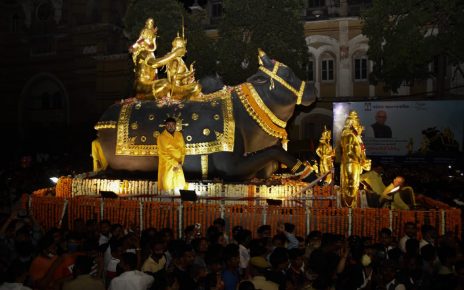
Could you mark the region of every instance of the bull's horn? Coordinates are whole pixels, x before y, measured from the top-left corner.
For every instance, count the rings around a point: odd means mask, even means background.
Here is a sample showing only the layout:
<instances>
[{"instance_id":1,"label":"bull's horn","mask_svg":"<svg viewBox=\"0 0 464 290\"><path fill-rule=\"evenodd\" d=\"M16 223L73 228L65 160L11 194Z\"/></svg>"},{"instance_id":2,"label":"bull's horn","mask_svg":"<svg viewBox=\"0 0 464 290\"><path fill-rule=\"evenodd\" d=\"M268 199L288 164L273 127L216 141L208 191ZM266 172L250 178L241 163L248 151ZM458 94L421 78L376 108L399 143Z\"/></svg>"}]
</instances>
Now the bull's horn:
<instances>
[{"instance_id":1,"label":"bull's horn","mask_svg":"<svg viewBox=\"0 0 464 290\"><path fill-rule=\"evenodd\" d=\"M258 48L259 64L263 66L272 67L273 65L272 61L266 54L262 49Z\"/></svg>"}]
</instances>

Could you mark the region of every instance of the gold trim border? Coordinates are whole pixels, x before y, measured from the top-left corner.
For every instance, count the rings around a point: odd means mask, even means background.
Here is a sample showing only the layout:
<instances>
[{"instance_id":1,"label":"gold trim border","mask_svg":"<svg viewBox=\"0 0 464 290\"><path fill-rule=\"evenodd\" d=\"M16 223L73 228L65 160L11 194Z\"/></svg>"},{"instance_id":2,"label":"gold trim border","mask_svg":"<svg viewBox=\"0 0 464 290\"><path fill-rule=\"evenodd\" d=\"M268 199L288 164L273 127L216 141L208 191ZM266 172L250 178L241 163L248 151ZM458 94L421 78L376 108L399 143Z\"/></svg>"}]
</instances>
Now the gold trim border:
<instances>
[{"instance_id":1,"label":"gold trim border","mask_svg":"<svg viewBox=\"0 0 464 290\"><path fill-rule=\"evenodd\" d=\"M230 90L225 89L208 95L204 95L204 100L210 102L214 100L224 100L221 102L223 115L224 129L223 134L220 134L215 141L189 144L186 144L186 155L196 155L209 154L217 152L232 152L234 149L235 122L233 114L233 108ZM117 127L117 137L115 155L138 156L158 156L157 148L157 144L149 145L140 145L130 144L129 135L129 121L131 114L133 104L123 104L121 109Z\"/></svg>"},{"instance_id":2,"label":"gold trim border","mask_svg":"<svg viewBox=\"0 0 464 290\"><path fill-rule=\"evenodd\" d=\"M259 127L265 131L269 135L280 139L287 140L288 135L285 128L280 127L274 123L266 113L257 103L252 103L255 101L251 95L246 93L244 90L248 90L247 82L244 84L238 85L235 89L240 100L243 106L246 110L250 117L255 120Z\"/></svg>"},{"instance_id":3,"label":"gold trim border","mask_svg":"<svg viewBox=\"0 0 464 290\"><path fill-rule=\"evenodd\" d=\"M117 125L117 122L115 121L99 121L94 127L95 130L106 129L115 129Z\"/></svg>"},{"instance_id":4,"label":"gold trim border","mask_svg":"<svg viewBox=\"0 0 464 290\"><path fill-rule=\"evenodd\" d=\"M201 155L201 166L202 178L203 180L207 179L208 175L208 155Z\"/></svg>"}]
</instances>

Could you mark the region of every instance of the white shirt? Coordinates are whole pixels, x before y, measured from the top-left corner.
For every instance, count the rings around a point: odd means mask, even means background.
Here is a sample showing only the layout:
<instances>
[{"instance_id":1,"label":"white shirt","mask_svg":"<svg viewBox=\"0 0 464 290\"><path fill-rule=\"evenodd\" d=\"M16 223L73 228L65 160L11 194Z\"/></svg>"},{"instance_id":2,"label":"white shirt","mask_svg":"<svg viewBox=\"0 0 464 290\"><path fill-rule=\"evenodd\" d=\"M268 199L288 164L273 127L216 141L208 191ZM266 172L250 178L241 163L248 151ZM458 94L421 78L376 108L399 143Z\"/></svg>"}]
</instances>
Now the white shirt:
<instances>
[{"instance_id":1,"label":"white shirt","mask_svg":"<svg viewBox=\"0 0 464 290\"><path fill-rule=\"evenodd\" d=\"M110 284L109 290L145 290L150 288L154 281L154 277L137 270L132 271L128 271L123 273L119 276L113 279Z\"/></svg>"},{"instance_id":2,"label":"white shirt","mask_svg":"<svg viewBox=\"0 0 464 290\"><path fill-rule=\"evenodd\" d=\"M424 247L426 245L431 244L433 246L434 244L427 241L423 239L421 239L419 244L419 248L422 249L422 247Z\"/></svg>"},{"instance_id":3,"label":"white shirt","mask_svg":"<svg viewBox=\"0 0 464 290\"><path fill-rule=\"evenodd\" d=\"M109 262L106 268L106 271L112 272L116 272L117 270L117 265L119 264L120 260L113 257L112 258Z\"/></svg>"},{"instance_id":4,"label":"white shirt","mask_svg":"<svg viewBox=\"0 0 464 290\"><path fill-rule=\"evenodd\" d=\"M103 245L104 244L109 242L110 237L108 236L106 236L102 234L100 234L99 239L99 246Z\"/></svg>"},{"instance_id":5,"label":"white shirt","mask_svg":"<svg viewBox=\"0 0 464 290\"><path fill-rule=\"evenodd\" d=\"M409 241L410 237L406 235L402 237L399 242L399 246L400 250L404 253L406 253L406 243L408 239Z\"/></svg>"},{"instance_id":6,"label":"white shirt","mask_svg":"<svg viewBox=\"0 0 464 290\"><path fill-rule=\"evenodd\" d=\"M244 269L247 268L250 260L250 254L248 249L242 245L240 243L239 247L240 257L240 268Z\"/></svg>"}]
</instances>

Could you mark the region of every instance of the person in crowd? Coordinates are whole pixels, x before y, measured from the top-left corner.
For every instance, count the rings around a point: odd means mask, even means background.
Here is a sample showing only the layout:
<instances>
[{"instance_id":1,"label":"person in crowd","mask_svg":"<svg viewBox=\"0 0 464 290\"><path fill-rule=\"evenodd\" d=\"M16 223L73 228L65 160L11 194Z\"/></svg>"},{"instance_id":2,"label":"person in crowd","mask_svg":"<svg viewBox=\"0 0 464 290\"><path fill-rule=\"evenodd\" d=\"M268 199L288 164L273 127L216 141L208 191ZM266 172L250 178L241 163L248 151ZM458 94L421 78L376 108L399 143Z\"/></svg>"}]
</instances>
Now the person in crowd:
<instances>
[{"instance_id":1,"label":"person in crowd","mask_svg":"<svg viewBox=\"0 0 464 290\"><path fill-rule=\"evenodd\" d=\"M240 282L241 278L239 270L240 268L240 255L239 246L235 244L228 244L224 250L224 259L225 267L222 273L222 277L224 284L224 290L235 290Z\"/></svg>"},{"instance_id":2,"label":"person in crowd","mask_svg":"<svg viewBox=\"0 0 464 290\"><path fill-rule=\"evenodd\" d=\"M99 233L100 231L99 238L99 244L100 246L105 245L106 247L109 242L110 237L111 239L111 234L110 229L111 231L111 225L110 221L106 220L101 220L99 224Z\"/></svg>"},{"instance_id":3,"label":"person in crowd","mask_svg":"<svg viewBox=\"0 0 464 290\"><path fill-rule=\"evenodd\" d=\"M252 232L246 229L243 229L239 231L234 235L234 240L238 243L239 247L240 257L240 271L242 275L242 276L247 277L248 273L247 272L248 265L250 258L250 251L249 249L252 238Z\"/></svg>"},{"instance_id":4,"label":"person in crowd","mask_svg":"<svg viewBox=\"0 0 464 290\"><path fill-rule=\"evenodd\" d=\"M202 237L198 238L197 238L192 241L192 246L195 252L195 256L194 265L200 266L206 268L207 266L205 260L205 255L208 249L208 242L206 238Z\"/></svg>"},{"instance_id":5,"label":"person in crowd","mask_svg":"<svg viewBox=\"0 0 464 290\"><path fill-rule=\"evenodd\" d=\"M44 289L48 287L51 282L51 278L46 278L51 276L49 272L53 272L52 266L54 265L56 260L58 259L57 254L57 247L54 240L52 235L48 234L43 237L39 243L39 255L35 258L33 260L30 266L29 273L29 277L31 284L35 288Z\"/></svg>"},{"instance_id":6,"label":"person in crowd","mask_svg":"<svg viewBox=\"0 0 464 290\"><path fill-rule=\"evenodd\" d=\"M173 272L179 284L179 290L195 290L198 284L194 279L190 273L191 268L193 264L195 256L194 252L191 246L186 245L183 241L175 245L173 253L173 264L174 268Z\"/></svg>"},{"instance_id":7,"label":"person in crowd","mask_svg":"<svg viewBox=\"0 0 464 290\"><path fill-rule=\"evenodd\" d=\"M174 234L171 228L162 228L159 232L164 242L165 246L165 253L164 253L166 258L167 268L170 268L173 260L173 254L172 254L174 249L170 246L172 246L172 242L174 239Z\"/></svg>"},{"instance_id":8,"label":"person in crowd","mask_svg":"<svg viewBox=\"0 0 464 290\"><path fill-rule=\"evenodd\" d=\"M74 279L65 283L63 286L63 290L79 290L83 289L100 290L106 290L104 283L102 279L91 276L92 269L94 262L90 256L82 255L81 256L77 256L74 264L72 268L73 274Z\"/></svg>"},{"instance_id":9,"label":"person in crowd","mask_svg":"<svg viewBox=\"0 0 464 290\"><path fill-rule=\"evenodd\" d=\"M421 284L420 286L424 289L431 289L433 284L432 284L436 273L438 272L439 262L437 258L436 248L430 244L428 244L423 246L420 250L420 256L422 260L422 266L421 270L422 270Z\"/></svg>"},{"instance_id":10,"label":"person in crowd","mask_svg":"<svg viewBox=\"0 0 464 290\"><path fill-rule=\"evenodd\" d=\"M381 275L380 279L379 286L378 288L382 289L391 290L406 290L406 286L405 285L397 276L398 270L399 270L399 266L392 260L386 260L381 266L379 272Z\"/></svg>"},{"instance_id":11,"label":"person in crowd","mask_svg":"<svg viewBox=\"0 0 464 290\"><path fill-rule=\"evenodd\" d=\"M297 248L299 244L299 243L295 236L295 225L290 223L279 222L277 225L277 230L278 234L285 236L286 242L285 240L285 245L287 249Z\"/></svg>"},{"instance_id":12,"label":"person in crowd","mask_svg":"<svg viewBox=\"0 0 464 290\"><path fill-rule=\"evenodd\" d=\"M225 247L227 246L227 241L225 236L224 233L220 232L217 231L217 230L213 230L215 231L209 233L209 243L212 244L217 244L222 246Z\"/></svg>"},{"instance_id":13,"label":"person in crowd","mask_svg":"<svg viewBox=\"0 0 464 290\"><path fill-rule=\"evenodd\" d=\"M272 237L272 243L273 249L282 247L285 248L286 246L287 240L286 236L282 233L278 233Z\"/></svg>"},{"instance_id":14,"label":"person in crowd","mask_svg":"<svg viewBox=\"0 0 464 290\"><path fill-rule=\"evenodd\" d=\"M260 256L253 256L250 261L250 273L251 277L250 281L254 284L255 289L278 290L279 288L279 284L266 279L266 275L270 265L265 259L261 259Z\"/></svg>"},{"instance_id":15,"label":"person in crowd","mask_svg":"<svg viewBox=\"0 0 464 290\"><path fill-rule=\"evenodd\" d=\"M183 234L182 238L186 243L187 244L191 244L192 240L194 239L196 234L195 229L195 225L189 225L183 230Z\"/></svg>"},{"instance_id":16,"label":"person in crowd","mask_svg":"<svg viewBox=\"0 0 464 290\"><path fill-rule=\"evenodd\" d=\"M213 225L218 231L219 232L223 233L224 237L226 241L226 243L229 243L229 238L226 231L226 223L225 219L221 218L217 218L213 221Z\"/></svg>"},{"instance_id":17,"label":"person in crowd","mask_svg":"<svg viewBox=\"0 0 464 290\"><path fill-rule=\"evenodd\" d=\"M216 244L209 246L207 251L205 254L205 262L207 266L208 273L203 281L203 287L207 290L213 289L222 290L224 286L223 279L222 281L223 259L224 247Z\"/></svg>"},{"instance_id":18,"label":"person in crowd","mask_svg":"<svg viewBox=\"0 0 464 290\"><path fill-rule=\"evenodd\" d=\"M90 240L94 240L95 239L99 242L100 242L100 238L99 225L96 219L88 219L85 224L85 231L86 231L85 235L86 239ZM105 240L102 240L102 244L106 244Z\"/></svg>"},{"instance_id":19,"label":"person in crowd","mask_svg":"<svg viewBox=\"0 0 464 290\"><path fill-rule=\"evenodd\" d=\"M456 261L456 251L451 247L445 245L438 249L438 254L440 265L438 272L433 282L433 289L455 289L458 285L457 286L458 278L454 269L454 265Z\"/></svg>"},{"instance_id":20,"label":"person in crowd","mask_svg":"<svg viewBox=\"0 0 464 290\"><path fill-rule=\"evenodd\" d=\"M414 238L414 240L417 236L417 228L415 223L411 222L406 222L404 225L404 236L400 239L399 244L399 249L404 253L406 253L406 243L408 239Z\"/></svg>"},{"instance_id":21,"label":"person in crowd","mask_svg":"<svg viewBox=\"0 0 464 290\"><path fill-rule=\"evenodd\" d=\"M272 229L270 225L262 225L258 227L257 232L258 238L263 238L267 237L270 238L272 237L271 232L272 232L271 229Z\"/></svg>"},{"instance_id":22,"label":"person in crowd","mask_svg":"<svg viewBox=\"0 0 464 290\"><path fill-rule=\"evenodd\" d=\"M334 285L336 275L343 272L350 252L348 243L344 243L341 247L339 239L336 235L328 233L323 233L321 241L321 247L313 251L309 259L309 266L313 273L317 276L312 285L318 289L330 287Z\"/></svg>"},{"instance_id":23,"label":"person in crowd","mask_svg":"<svg viewBox=\"0 0 464 290\"><path fill-rule=\"evenodd\" d=\"M271 267L266 273L266 279L275 283L279 285L279 289L287 289L287 283L291 284L291 282L286 276L289 265L289 259L288 250L283 247L278 247L271 253L270 257L270 261Z\"/></svg>"},{"instance_id":24,"label":"person in crowd","mask_svg":"<svg viewBox=\"0 0 464 290\"><path fill-rule=\"evenodd\" d=\"M166 270L167 263L164 251L165 250L164 243L160 236L152 240L150 244L151 246L151 254L143 263L141 270L148 273L155 274L160 271Z\"/></svg>"},{"instance_id":25,"label":"person in crowd","mask_svg":"<svg viewBox=\"0 0 464 290\"><path fill-rule=\"evenodd\" d=\"M420 243L419 247L422 249L424 246L429 244L433 246L436 244L435 240L437 235L436 230L434 226L427 224L425 224L421 226L421 230L422 238L420 241Z\"/></svg>"},{"instance_id":26,"label":"person in crowd","mask_svg":"<svg viewBox=\"0 0 464 290\"><path fill-rule=\"evenodd\" d=\"M382 228L379 233L380 239L378 243L374 244L374 246L380 259L382 260L391 258L390 257L390 251L394 250L392 232L389 228Z\"/></svg>"},{"instance_id":27,"label":"person in crowd","mask_svg":"<svg viewBox=\"0 0 464 290\"><path fill-rule=\"evenodd\" d=\"M137 255L135 254L126 252L122 254L120 263L119 264L122 273L118 276L112 279L108 290L126 290L130 289L137 290L146 290L150 288L154 281L153 277L147 274L137 270Z\"/></svg>"},{"instance_id":28,"label":"person in crowd","mask_svg":"<svg viewBox=\"0 0 464 290\"><path fill-rule=\"evenodd\" d=\"M304 272L304 249L297 248L293 248L288 251L289 258L290 262L290 265L286 273L287 278L296 289L302 289L306 283L306 280Z\"/></svg>"},{"instance_id":29,"label":"person in crowd","mask_svg":"<svg viewBox=\"0 0 464 290\"><path fill-rule=\"evenodd\" d=\"M110 244L109 246L110 250L110 258L108 262L107 263L105 262L106 266L105 267L105 277L106 285L110 285L109 284L113 278L117 276L118 272L117 271L117 267L120 262L121 257L123 253L122 245L122 241L121 240L113 239Z\"/></svg>"},{"instance_id":30,"label":"person in crowd","mask_svg":"<svg viewBox=\"0 0 464 290\"><path fill-rule=\"evenodd\" d=\"M270 240L269 238L262 238L260 239L253 239L250 243L250 263L253 259L255 265L261 265L263 269L264 268L270 268L271 266L268 259L270 255L272 252L272 244L271 247L267 246L267 242L268 244Z\"/></svg>"},{"instance_id":31,"label":"person in crowd","mask_svg":"<svg viewBox=\"0 0 464 290\"><path fill-rule=\"evenodd\" d=\"M308 259L313 251L321 246L321 242L322 234L320 231L316 230L314 230L309 233L306 239L305 258Z\"/></svg>"},{"instance_id":32,"label":"person in crowd","mask_svg":"<svg viewBox=\"0 0 464 290\"><path fill-rule=\"evenodd\" d=\"M74 234L70 234L67 239L67 253L60 255L61 261L56 268L53 274L53 279L57 285L70 279L73 274L73 268L78 257L87 254L82 251L82 237Z\"/></svg>"},{"instance_id":33,"label":"person in crowd","mask_svg":"<svg viewBox=\"0 0 464 290\"><path fill-rule=\"evenodd\" d=\"M366 246L361 243L357 245L353 245L351 250L352 254L351 261L350 265L347 266L342 274L342 278L339 282L338 285L345 289L372 289L373 285L375 285L377 277L376 260L376 254L374 246Z\"/></svg>"},{"instance_id":34,"label":"person in crowd","mask_svg":"<svg viewBox=\"0 0 464 290\"><path fill-rule=\"evenodd\" d=\"M411 238L406 241L406 246L405 244L406 251L404 257L407 258L417 258L419 255L419 241L415 238Z\"/></svg>"}]
</instances>

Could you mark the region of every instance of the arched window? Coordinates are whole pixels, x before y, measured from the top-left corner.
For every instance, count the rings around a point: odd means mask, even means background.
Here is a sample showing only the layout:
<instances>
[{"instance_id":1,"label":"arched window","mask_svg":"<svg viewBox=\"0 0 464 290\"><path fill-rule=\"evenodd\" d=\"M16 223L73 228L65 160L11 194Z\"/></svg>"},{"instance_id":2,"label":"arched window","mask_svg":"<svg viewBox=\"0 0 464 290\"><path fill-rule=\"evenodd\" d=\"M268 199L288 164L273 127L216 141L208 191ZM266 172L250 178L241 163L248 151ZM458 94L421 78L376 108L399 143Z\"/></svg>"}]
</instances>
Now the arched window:
<instances>
[{"instance_id":1,"label":"arched window","mask_svg":"<svg viewBox=\"0 0 464 290\"><path fill-rule=\"evenodd\" d=\"M320 65L321 73L321 81L324 82L333 82L335 79L335 59L332 55L328 53L324 53L321 58L321 67Z\"/></svg>"},{"instance_id":2,"label":"arched window","mask_svg":"<svg viewBox=\"0 0 464 290\"><path fill-rule=\"evenodd\" d=\"M369 68L369 61L367 57L364 52L357 52L353 54L353 80L356 81L366 81L368 80Z\"/></svg>"}]
</instances>

